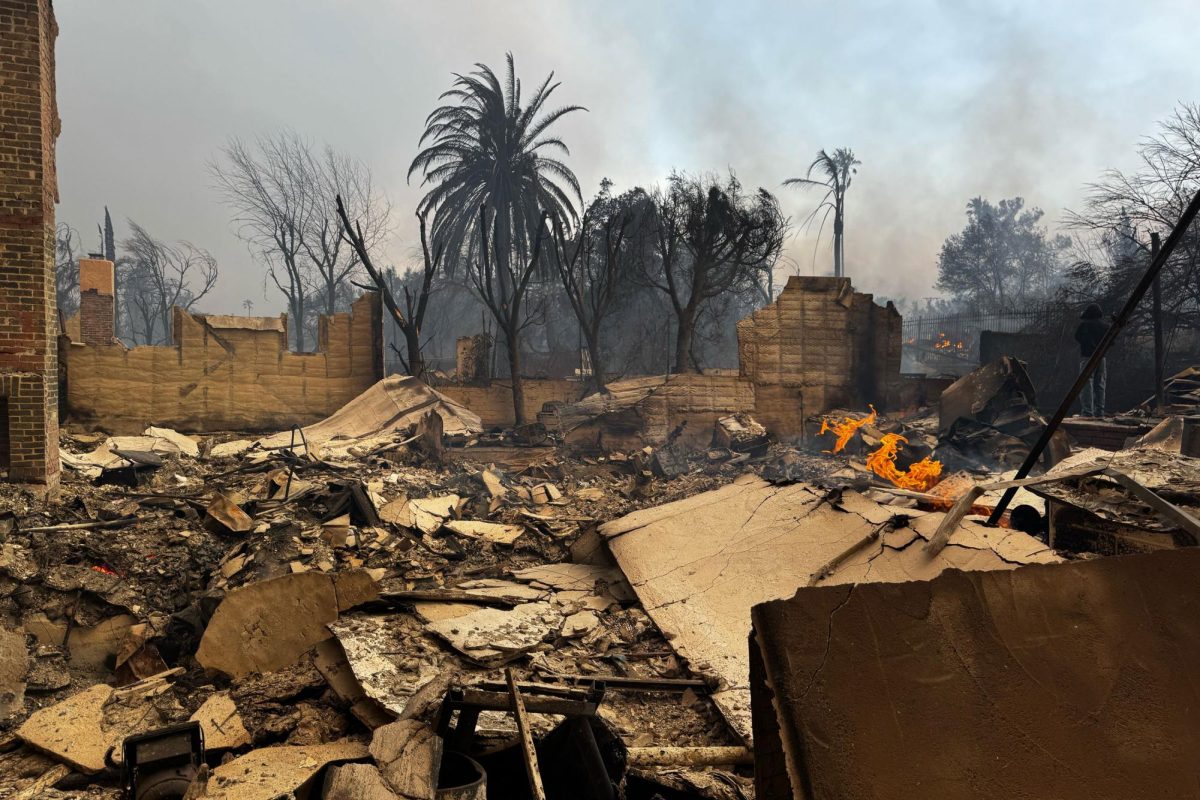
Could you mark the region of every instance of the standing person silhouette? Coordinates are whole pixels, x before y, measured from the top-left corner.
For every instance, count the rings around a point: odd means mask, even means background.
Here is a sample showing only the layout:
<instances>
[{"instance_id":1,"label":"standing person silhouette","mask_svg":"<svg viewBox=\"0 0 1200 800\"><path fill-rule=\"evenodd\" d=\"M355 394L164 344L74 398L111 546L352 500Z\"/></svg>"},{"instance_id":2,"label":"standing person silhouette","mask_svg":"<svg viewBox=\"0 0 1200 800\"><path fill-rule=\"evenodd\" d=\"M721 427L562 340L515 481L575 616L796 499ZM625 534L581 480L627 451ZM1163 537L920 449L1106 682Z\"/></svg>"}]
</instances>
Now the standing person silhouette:
<instances>
[{"instance_id":1,"label":"standing person silhouette","mask_svg":"<svg viewBox=\"0 0 1200 800\"><path fill-rule=\"evenodd\" d=\"M1097 303L1090 303L1080 316L1080 322L1075 331L1075 339L1080 347L1081 354L1080 369L1082 370L1092 356L1108 329L1108 325L1102 320L1103 312ZM1080 396L1083 417L1099 417L1104 415L1106 382L1106 359L1101 359L1090 379L1085 383Z\"/></svg>"}]
</instances>

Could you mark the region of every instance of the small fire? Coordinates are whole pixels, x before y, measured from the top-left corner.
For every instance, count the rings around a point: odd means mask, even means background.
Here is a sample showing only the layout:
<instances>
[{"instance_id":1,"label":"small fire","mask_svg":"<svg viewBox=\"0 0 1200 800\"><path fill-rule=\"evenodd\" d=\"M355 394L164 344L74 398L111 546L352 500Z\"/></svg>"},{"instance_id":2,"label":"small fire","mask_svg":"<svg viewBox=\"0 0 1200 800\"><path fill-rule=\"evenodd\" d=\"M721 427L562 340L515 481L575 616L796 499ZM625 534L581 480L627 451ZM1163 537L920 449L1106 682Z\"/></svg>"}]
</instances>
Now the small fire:
<instances>
[{"instance_id":1,"label":"small fire","mask_svg":"<svg viewBox=\"0 0 1200 800\"><path fill-rule=\"evenodd\" d=\"M92 570L103 574L117 576L117 572L106 565L101 564L91 566Z\"/></svg>"},{"instance_id":2,"label":"small fire","mask_svg":"<svg viewBox=\"0 0 1200 800\"><path fill-rule=\"evenodd\" d=\"M965 349L965 345L962 340L955 342L948 338L944 332L938 333L938 340L934 344L934 349L942 350L945 349L954 349L961 350Z\"/></svg>"},{"instance_id":3,"label":"small fire","mask_svg":"<svg viewBox=\"0 0 1200 800\"><path fill-rule=\"evenodd\" d=\"M828 432L834 433L837 438L833 449L825 452L837 453L841 451L860 428L866 425L874 423L878 417L874 407L869 404L870 414L860 419L856 419L852 417L844 417L841 421L831 424L828 418L822 420L822 426L818 435L822 435Z\"/></svg>"},{"instance_id":4,"label":"small fire","mask_svg":"<svg viewBox=\"0 0 1200 800\"><path fill-rule=\"evenodd\" d=\"M942 471L942 464L928 456L913 464L905 471L898 470L895 463L900 443L909 443L906 438L898 434L890 433L883 435L880 447L866 458L867 466L877 475L886 479L901 488L918 491L925 491L937 483Z\"/></svg>"}]
</instances>

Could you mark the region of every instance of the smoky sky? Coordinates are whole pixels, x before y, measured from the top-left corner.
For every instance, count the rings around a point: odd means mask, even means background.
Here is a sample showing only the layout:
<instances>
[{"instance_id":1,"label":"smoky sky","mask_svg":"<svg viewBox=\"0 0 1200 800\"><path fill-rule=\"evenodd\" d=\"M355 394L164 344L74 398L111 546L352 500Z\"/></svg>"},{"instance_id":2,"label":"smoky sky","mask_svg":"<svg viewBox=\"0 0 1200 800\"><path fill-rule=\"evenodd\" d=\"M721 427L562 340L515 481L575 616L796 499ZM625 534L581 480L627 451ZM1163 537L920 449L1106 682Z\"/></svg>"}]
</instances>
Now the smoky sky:
<instances>
[{"instance_id":1,"label":"smoky sky","mask_svg":"<svg viewBox=\"0 0 1200 800\"><path fill-rule=\"evenodd\" d=\"M1056 223L1104 169L1133 167L1136 143L1180 102L1200 99L1200 63L1194 58L1200 3L1188 2L746 2L563 1L401 2L394 0L58 0L58 100L63 126L58 145L61 220L79 230L85 249L97 250L96 225L108 205L121 239L131 218L161 239L189 241L214 253L222 270L216 291L201 304L209 312L243 313L242 300L253 300L255 313L277 313L283 304L234 230L205 166L225 140L290 129L364 161L393 205L393 232L382 259L402 267L413 260L420 181L405 182L426 116L457 73L483 61L499 72L510 50L527 93L552 70L562 83L548 105L579 104L589 108L557 123L586 200L606 176L620 189L662 181L670 171L734 171L746 186L771 190L796 223L807 217L819 195L780 186L785 178L802 175L819 148L851 147L863 162L847 196L846 269L859 290L892 297L932 297L938 249L946 236L962 228L968 198L1023 196ZM832 267L828 236L817 245L815 228L790 240L783 272L826 275Z\"/></svg>"}]
</instances>

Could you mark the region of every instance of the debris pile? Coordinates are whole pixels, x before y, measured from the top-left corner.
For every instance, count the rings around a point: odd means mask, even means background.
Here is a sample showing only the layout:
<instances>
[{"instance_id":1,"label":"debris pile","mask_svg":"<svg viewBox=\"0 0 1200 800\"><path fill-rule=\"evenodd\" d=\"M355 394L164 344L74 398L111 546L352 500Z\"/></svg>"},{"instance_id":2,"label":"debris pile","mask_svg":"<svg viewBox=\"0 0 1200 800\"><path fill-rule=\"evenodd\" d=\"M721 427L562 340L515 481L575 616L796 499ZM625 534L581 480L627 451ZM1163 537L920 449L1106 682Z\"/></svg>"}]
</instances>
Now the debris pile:
<instances>
[{"instance_id":1,"label":"debris pile","mask_svg":"<svg viewBox=\"0 0 1200 800\"><path fill-rule=\"evenodd\" d=\"M260 439L194 438L152 427L142 438L63 433L63 490L48 504L7 485L0 522L0 710L5 714L0 790L49 797L118 797L131 771L122 750L128 743L195 723L203 733L204 753L188 753L186 783L193 797L271 798L304 790L328 797L424 797L443 771L461 772L474 756L520 740L510 696L523 694L536 750L577 740L581 717L594 738L622 757L610 767L614 787L633 780L647 792L709 780L689 776L694 769L745 765L749 758L710 701L708 679L694 677L639 605L622 573L608 561L595 527L626 512L718 487L741 471L731 447L724 458L683 448L668 455L652 447L577 458L553 448L489 447L471 413L408 379L388 379L322 423ZM517 770L489 765L488 778L523 789L527 783L518 750ZM451 703L460 735L453 746L433 748L450 735L442 716ZM461 710L466 700L480 708L469 732ZM740 792L750 784L744 768L727 783ZM564 715L578 697L588 714ZM554 796L572 775L566 760ZM555 785L547 754L540 775ZM139 786L156 776L144 762Z\"/></svg>"},{"instance_id":2,"label":"debris pile","mask_svg":"<svg viewBox=\"0 0 1200 800\"><path fill-rule=\"evenodd\" d=\"M1081 450L1036 477L1013 482L1009 462L1041 424L1021 386L1020 364L1001 361L952 391L941 407L907 415L847 411L808 421L802 442L782 445L746 412L716 417L702 438L669 430L658 445L611 435L612 397L574 427L485 432L471 411L411 379L388 378L321 423L256 439L218 436L200 439L153 427L139 437L63 434L63 491L49 504L10 486L0 487L0 796L114 798L167 789L192 798L626 797L751 798L761 750L761 685L791 641L756 609L750 650L752 609L791 597L804 608L827 596L848 604L859 586L913 585L933 593L954 575L1046 568L1099 554L1172 550L1200 542L1200 462L1183 454L1184 420L1168 420L1121 453ZM859 659L830 648L830 662L807 675L818 692L840 691L842 661L863 672ZM878 681L911 688L924 680L897 647ZM775 704L781 747L828 732L790 729L789 706ZM1021 490L1000 528L982 524L1007 487ZM904 611L917 636L930 636L922 613ZM569 435L600 420L586 448ZM886 637L907 635L894 619ZM805 647L829 647L824 633ZM941 457L960 467L943 475Z\"/></svg>"},{"instance_id":3,"label":"debris pile","mask_svg":"<svg viewBox=\"0 0 1200 800\"><path fill-rule=\"evenodd\" d=\"M1024 366L1015 358L1005 356L958 379L941 394L939 413L939 443L936 456L952 470L985 467L999 463L1015 468L1024 460L1046 426L1046 420L1037 412L1035 393ZM1057 432L1043 459L1043 467L1049 468L1069 454L1070 446L1064 433Z\"/></svg>"}]
</instances>

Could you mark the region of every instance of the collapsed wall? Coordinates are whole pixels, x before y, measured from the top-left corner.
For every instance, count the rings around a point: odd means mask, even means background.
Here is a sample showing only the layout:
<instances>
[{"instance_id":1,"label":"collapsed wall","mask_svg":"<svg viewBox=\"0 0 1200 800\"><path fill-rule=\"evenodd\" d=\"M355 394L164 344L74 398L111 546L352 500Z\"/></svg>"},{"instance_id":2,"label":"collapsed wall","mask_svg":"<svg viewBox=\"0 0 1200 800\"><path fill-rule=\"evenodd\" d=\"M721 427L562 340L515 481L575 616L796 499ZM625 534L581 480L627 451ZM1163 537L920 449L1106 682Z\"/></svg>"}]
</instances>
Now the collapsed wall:
<instances>
[{"instance_id":1,"label":"collapsed wall","mask_svg":"<svg viewBox=\"0 0 1200 800\"><path fill-rule=\"evenodd\" d=\"M495 379L485 380L473 378L471 383L450 382L431 380L431 384L440 392L458 401L480 416L486 428L511 427L515 424L510 381L506 379ZM579 381L562 378L526 378L522 380L527 418L533 419L546 404L571 404L578 400L587 386Z\"/></svg>"},{"instance_id":2,"label":"collapsed wall","mask_svg":"<svg viewBox=\"0 0 1200 800\"><path fill-rule=\"evenodd\" d=\"M111 325L111 262L98 262L107 266L109 279L96 278L93 265L89 282L97 296L81 306L79 325L81 341L65 341L61 349L66 366L67 409L71 421L117 433L138 432L150 424L192 432L228 430L277 430L314 423L333 413L383 377L382 313L379 295L371 291L354 302L350 312L320 318L317 353L288 352L288 315L270 318L205 315L174 308L172 345L127 347L113 337ZM107 314L108 328L92 314Z\"/></svg>"},{"instance_id":3,"label":"collapsed wall","mask_svg":"<svg viewBox=\"0 0 1200 800\"><path fill-rule=\"evenodd\" d=\"M689 442L700 444L716 419L736 412L749 412L776 436L797 436L803 433L803 419L838 408L864 408L870 402L880 410L923 401L924 386L904 386L900 376L902 318L893 305L876 306L871 295L854 291L848 278L792 276L777 300L737 323L741 367L738 375L707 373L624 378L609 384L607 394L579 399L587 387L584 382L564 378L523 380L527 410L531 416L549 403L557 407L538 417L573 443L616 447L661 444L675 428L685 422ZM488 427L514 424L509 382L454 382L437 387L478 413Z\"/></svg>"},{"instance_id":4,"label":"collapsed wall","mask_svg":"<svg viewBox=\"0 0 1200 800\"><path fill-rule=\"evenodd\" d=\"M635 450L647 445L657 446L672 440L696 447L706 447L710 444L714 424L718 419L739 412L753 409L755 404L754 385L735 375L697 374L677 374L624 379L609 384L605 393L593 394L576 403L539 414L539 419L550 429L560 433L568 444L584 450Z\"/></svg>"},{"instance_id":5,"label":"collapsed wall","mask_svg":"<svg viewBox=\"0 0 1200 800\"><path fill-rule=\"evenodd\" d=\"M902 318L890 301L885 308L874 303L872 295L854 291L849 278L791 276L779 297L770 305L752 313L737 324L741 373L755 385L756 418L776 434L799 434L803 418L839 407L862 408L871 402L881 409L899 402Z\"/></svg>"}]
</instances>

